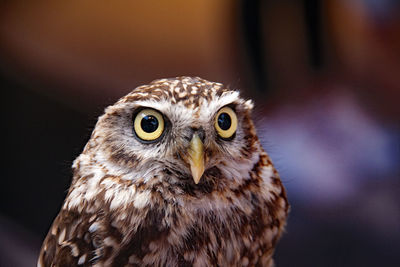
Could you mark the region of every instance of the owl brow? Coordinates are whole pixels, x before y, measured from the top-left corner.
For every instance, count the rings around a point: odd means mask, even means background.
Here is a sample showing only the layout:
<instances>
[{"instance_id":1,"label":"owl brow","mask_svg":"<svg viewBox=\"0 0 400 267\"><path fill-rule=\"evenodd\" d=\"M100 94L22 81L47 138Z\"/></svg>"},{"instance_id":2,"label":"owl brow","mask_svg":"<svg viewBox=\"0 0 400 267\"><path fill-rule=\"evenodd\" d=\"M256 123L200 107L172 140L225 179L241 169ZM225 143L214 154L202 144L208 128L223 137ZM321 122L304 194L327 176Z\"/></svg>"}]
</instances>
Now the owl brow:
<instances>
[{"instance_id":1,"label":"owl brow","mask_svg":"<svg viewBox=\"0 0 400 267\"><path fill-rule=\"evenodd\" d=\"M229 107L230 108L236 113L237 113L237 107L238 103L234 102L231 102L231 103L221 106L215 113L215 115L218 114L219 110L220 110L225 107Z\"/></svg>"},{"instance_id":2,"label":"owl brow","mask_svg":"<svg viewBox=\"0 0 400 267\"><path fill-rule=\"evenodd\" d=\"M145 109L152 109L162 114L163 116L163 113L157 109L154 108L150 106L143 106L142 105L134 107L132 111L132 115L135 116L141 111Z\"/></svg>"},{"instance_id":3,"label":"owl brow","mask_svg":"<svg viewBox=\"0 0 400 267\"><path fill-rule=\"evenodd\" d=\"M165 101L160 102L156 102L153 100L140 100L135 103L136 107L133 109L140 108L150 108L155 110L161 113L163 113L162 108L163 104L167 102L168 101L163 102Z\"/></svg>"},{"instance_id":4,"label":"owl brow","mask_svg":"<svg viewBox=\"0 0 400 267\"><path fill-rule=\"evenodd\" d=\"M237 105L239 105L235 102L231 102L233 103L230 103L224 106L224 107L228 107L231 108L235 113L237 110Z\"/></svg>"}]
</instances>

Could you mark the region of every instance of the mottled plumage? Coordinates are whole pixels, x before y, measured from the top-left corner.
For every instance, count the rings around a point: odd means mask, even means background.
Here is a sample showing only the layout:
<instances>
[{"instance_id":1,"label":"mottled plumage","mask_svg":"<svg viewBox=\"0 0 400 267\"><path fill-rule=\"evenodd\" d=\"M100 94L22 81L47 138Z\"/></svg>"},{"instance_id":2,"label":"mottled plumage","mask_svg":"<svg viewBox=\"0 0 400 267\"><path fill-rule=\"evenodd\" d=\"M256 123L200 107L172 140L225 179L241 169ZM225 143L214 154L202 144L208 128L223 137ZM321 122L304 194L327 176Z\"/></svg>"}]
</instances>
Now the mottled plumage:
<instances>
[{"instance_id":1,"label":"mottled plumage","mask_svg":"<svg viewBox=\"0 0 400 267\"><path fill-rule=\"evenodd\" d=\"M284 228L289 205L281 181L268 156L261 146L250 116L252 105L251 101L244 101L237 92L226 89L222 84L210 82L200 78L181 77L177 78L156 80L148 85L140 86L105 110L105 114L100 117L90 138L82 153L73 163L73 180L66 199L43 244L37 266L272 266L274 248ZM225 106L224 115L216 117ZM135 120L144 109L144 115ZM147 139L146 134L153 134L155 139L151 136ZM156 129L161 129L157 135Z\"/></svg>"}]
</instances>

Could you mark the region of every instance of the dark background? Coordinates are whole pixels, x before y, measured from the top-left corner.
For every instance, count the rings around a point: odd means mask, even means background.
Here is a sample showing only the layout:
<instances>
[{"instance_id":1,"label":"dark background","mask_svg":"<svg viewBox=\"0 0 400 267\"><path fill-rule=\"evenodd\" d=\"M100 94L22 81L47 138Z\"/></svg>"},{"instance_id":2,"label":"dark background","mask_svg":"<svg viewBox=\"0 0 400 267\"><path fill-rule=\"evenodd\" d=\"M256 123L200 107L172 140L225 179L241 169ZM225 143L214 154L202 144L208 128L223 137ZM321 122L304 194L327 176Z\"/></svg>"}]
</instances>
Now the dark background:
<instances>
[{"instance_id":1,"label":"dark background","mask_svg":"<svg viewBox=\"0 0 400 267\"><path fill-rule=\"evenodd\" d=\"M4 134L0 200L0 266L34 266L41 243L61 205L71 180L71 163L83 148L98 117L106 106L111 104L134 88L157 78L190 75L221 82L255 100L256 108L254 119L258 126L258 133L281 174L292 206L287 231L277 248L276 257L277 266L400 266L400 154L399 145L400 53L400 6L395 0L257 1L202 0L138 1L4 1L0 2L0 86L2 90L2 130Z\"/></svg>"}]
</instances>

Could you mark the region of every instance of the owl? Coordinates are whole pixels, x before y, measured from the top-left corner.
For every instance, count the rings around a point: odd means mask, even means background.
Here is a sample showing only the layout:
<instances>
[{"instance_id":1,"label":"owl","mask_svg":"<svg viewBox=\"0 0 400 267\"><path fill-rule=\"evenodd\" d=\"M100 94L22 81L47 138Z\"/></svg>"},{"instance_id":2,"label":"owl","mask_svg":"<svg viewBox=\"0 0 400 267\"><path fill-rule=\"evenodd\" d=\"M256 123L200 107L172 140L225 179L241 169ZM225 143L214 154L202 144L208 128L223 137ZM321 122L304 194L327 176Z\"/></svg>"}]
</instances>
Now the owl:
<instances>
[{"instance_id":1,"label":"owl","mask_svg":"<svg viewBox=\"0 0 400 267\"><path fill-rule=\"evenodd\" d=\"M105 109L104 115L100 116L90 138L83 151L73 163L73 179L65 201L42 246L37 266L272 266L274 249L284 229L289 207L284 187L269 157L260 144L251 116L252 102L241 98L238 92L230 90L219 83L212 82L196 77L180 77L153 81L148 85L140 86L114 104Z\"/></svg>"}]
</instances>

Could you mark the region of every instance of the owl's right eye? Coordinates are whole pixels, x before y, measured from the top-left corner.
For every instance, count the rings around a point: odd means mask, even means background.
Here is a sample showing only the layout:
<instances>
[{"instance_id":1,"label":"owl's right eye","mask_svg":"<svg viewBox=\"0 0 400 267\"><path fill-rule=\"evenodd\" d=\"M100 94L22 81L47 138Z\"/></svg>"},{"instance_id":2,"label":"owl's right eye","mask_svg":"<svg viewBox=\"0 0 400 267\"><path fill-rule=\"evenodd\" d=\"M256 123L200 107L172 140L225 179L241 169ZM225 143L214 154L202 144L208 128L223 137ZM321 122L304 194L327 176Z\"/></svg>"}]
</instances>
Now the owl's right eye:
<instances>
[{"instance_id":1,"label":"owl's right eye","mask_svg":"<svg viewBox=\"0 0 400 267\"><path fill-rule=\"evenodd\" d=\"M156 110L147 108L142 110L138 113L136 115L134 119L134 129L136 136L140 139L144 141L154 141L158 139L162 134L164 130L164 119L162 114Z\"/></svg>"}]
</instances>

